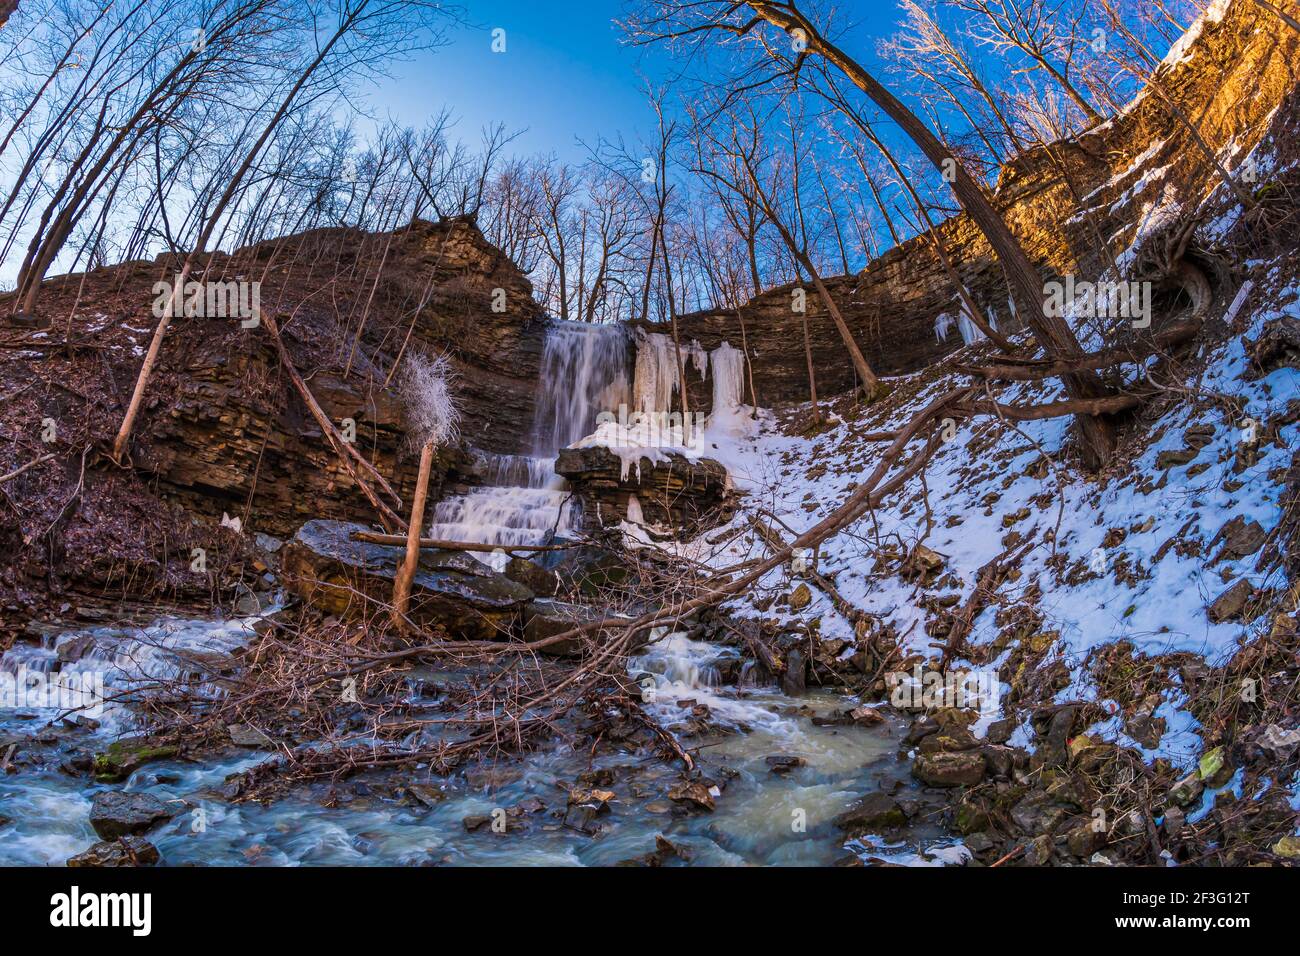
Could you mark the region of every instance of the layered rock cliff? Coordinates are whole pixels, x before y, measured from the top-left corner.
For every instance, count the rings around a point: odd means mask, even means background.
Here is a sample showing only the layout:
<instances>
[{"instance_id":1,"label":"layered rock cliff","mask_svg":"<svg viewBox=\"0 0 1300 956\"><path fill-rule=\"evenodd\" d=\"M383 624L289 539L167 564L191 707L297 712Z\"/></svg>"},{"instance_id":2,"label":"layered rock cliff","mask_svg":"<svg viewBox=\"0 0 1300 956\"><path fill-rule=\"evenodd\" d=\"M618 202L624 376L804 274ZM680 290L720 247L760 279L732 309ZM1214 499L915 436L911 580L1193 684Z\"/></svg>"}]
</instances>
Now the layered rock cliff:
<instances>
[{"instance_id":1,"label":"layered rock cliff","mask_svg":"<svg viewBox=\"0 0 1300 956\"><path fill-rule=\"evenodd\" d=\"M1300 62L1300 36L1251 3L1219 1L1159 67L1151 84L1120 115L1079 135L1019 154L1001 170L992 199L1047 281L1070 273L1093 279L1147 225L1143 219L1157 199L1183 207L1189 219L1219 180L1210 151L1231 170L1270 130L1278 107L1294 94ZM915 371L962 346L955 324L945 340L936 336L936 318L958 312L957 292L926 237L916 237L886 252L857 274L826 280L858 342L877 374L889 375ZM722 339L739 348L743 321L760 405L807 399L808 393L801 316L792 311L793 284L763 292L739 310L710 310L679 317L679 334L713 349ZM959 214L937 226L955 268L977 302L1004 329L1018 329L1002 270L986 240L967 215ZM806 288L808 326L819 393L828 396L854 387L854 372L831 320L811 286ZM1144 193L1143 171L1169 166L1160 188L1172 188L1172 195L1153 197ZM695 408L708 407L708 387L691 382ZM1247 192L1257 186L1238 170ZM1194 126L1205 146L1201 146L1180 113ZM1187 253L1194 263L1201 251Z\"/></svg>"},{"instance_id":2,"label":"layered rock cliff","mask_svg":"<svg viewBox=\"0 0 1300 956\"><path fill-rule=\"evenodd\" d=\"M194 586L187 569L195 516L239 518L246 531L289 536L308 518L371 521L375 516L293 388L266 328L213 319L177 320L167 337L132 449L133 472L101 468L96 455L117 429L154 325L152 284L177 271L167 256L48 280L40 310L57 332L0 329L0 393L7 397L0 470L7 472L41 458L3 488L15 521L0 541L12 557L2 572L9 587L61 588L60 573L102 589ZM517 453L529 447L547 320L527 278L468 220L416 222L387 235L324 229L213 257L201 278L260 280L262 308L277 316L289 358L335 425L353 428L359 450L408 502L415 472L389 373L403 349L448 350L459 373L465 448ZM1095 276L1120 249L1161 282L1170 280L1169 262L1138 260L1173 226L1195 219L1219 178L1206 148L1230 168L1260 139L1295 136L1297 37L1249 3L1219 4L1158 71L1155 83L1118 117L1080 135L1019 156L1001 172L994 199L1045 275ZM936 319L955 310L955 291L924 238L914 239L880 257L858 275L827 279L875 369L886 374L919 369L961 345L958 333L937 339ZM738 347L743 318L759 402L768 406L807 397L800 317L791 312L791 287L767 291L736 311L709 311L681 317L681 333L712 350L724 339ZM939 226L954 262L980 305L1013 326L1000 266L969 219L959 214ZM809 323L819 390L824 396L851 388L854 373L831 323L811 292ZM432 494L481 480L463 448L442 454ZM1177 254L1217 284L1224 265L1254 254L1242 248L1227 256L1195 242ZM708 410L712 386L689 371L694 410ZM1177 282L1161 293L1176 307ZM1194 123L1203 148L1178 114ZM1261 228L1259 242L1281 241Z\"/></svg>"}]
</instances>

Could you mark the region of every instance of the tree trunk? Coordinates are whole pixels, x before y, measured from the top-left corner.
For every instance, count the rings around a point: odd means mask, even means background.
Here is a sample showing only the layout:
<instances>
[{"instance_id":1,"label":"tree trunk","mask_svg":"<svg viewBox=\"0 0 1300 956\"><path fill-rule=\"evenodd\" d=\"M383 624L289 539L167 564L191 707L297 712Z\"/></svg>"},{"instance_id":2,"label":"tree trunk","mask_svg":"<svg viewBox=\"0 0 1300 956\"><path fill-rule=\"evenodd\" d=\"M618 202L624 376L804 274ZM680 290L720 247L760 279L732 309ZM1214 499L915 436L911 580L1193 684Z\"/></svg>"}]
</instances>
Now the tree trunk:
<instances>
[{"instance_id":1,"label":"tree trunk","mask_svg":"<svg viewBox=\"0 0 1300 956\"><path fill-rule=\"evenodd\" d=\"M407 619L412 587L420 556L420 541L424 520L428 488L434 452L433 443L427 443L422 447L416 487L407 532L405 557L395 577L393 595L392 621L401 632L408 632L412 628Z\"/></svg>"},{"instance_id":2,"label":"tree trunk","mask_svg":"<svg viewBox=\"0 0 1300 956\"><path fill-rule=\"evenodd\" d=\"M269 139L289 111L298 94L338 42L351 28L360 12L360 7L338 27L333 35L299 77L246 155L238 170L233 174L215 208L203 224L193 249L185 259L177 288L173 290L172 308L160 320L136 382L128 410L113 444L112 455L115 461L122 461L144 393L146 389L175 306L183 296L184 286L197 258L203 254L217 224L238 191L243 179Z\"/></svg>"},{"instance_id":3,"label":"tree trunk","mask_svg":"<svg viewBox=\"0 0 1300 956\"><path fill-rule=\"evenodd\" d=\"M1300 22L1280 9L1276 6L1266 0L1252 0L1256 5L1274 14L1294 30L1300 33Z\"/></svg>"},{"instance_id":4,"label":"tree trunk","mask_svg":"<svg viewBox=\"0 0 1300 956\"><path fill-rule=\"evenodd\" d=\"M750 0L749 4L762 19L786 31L801 29L807 38L808 49L825 57L905 131L937 169L950 169L954 175L951 185L960 203L989 242L1004 267L1012 293L1033 334L1051 360L1075 357L1083 351L1064 317L1047 314L1042 278L980 186L928 128L899 100L851 57L823 37L808 18L790 4L759 0ZM1114 452L1115 440L1113 424L1099 417L1087 416L1078 419L1086 465L1095 468L1105 464ZM1062 378L1068 394L1075 399L1094 399L1110 393L1095 373L1083 373Z\"/></svg>"}]
</instances>

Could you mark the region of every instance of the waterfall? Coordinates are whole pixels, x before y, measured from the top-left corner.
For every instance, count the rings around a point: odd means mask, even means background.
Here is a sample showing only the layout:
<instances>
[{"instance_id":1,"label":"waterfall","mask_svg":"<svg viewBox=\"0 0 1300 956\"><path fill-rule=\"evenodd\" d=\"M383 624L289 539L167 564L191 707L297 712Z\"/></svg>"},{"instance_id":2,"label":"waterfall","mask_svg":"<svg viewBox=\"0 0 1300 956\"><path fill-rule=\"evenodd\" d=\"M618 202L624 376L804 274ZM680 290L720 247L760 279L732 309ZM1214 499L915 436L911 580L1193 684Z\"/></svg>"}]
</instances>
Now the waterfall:
<instances>
[{"instance_id":1,"label":"waterfall","mask_svg":"<svg viewBox=\"0 0 1300 956\"><path fill-rule=\"evenodd\" d=\"M616 409L630 399L626 360L629 342L625 327L618 325L595 325L572 322L554 322L549 329L544 348L534 424L534 454L544 457L554 457L558 450L591 433L596 425L596 416L602 411Z\"/></svg>"},{"instance_id":2,"label":"waterfall","mask_svg":"<svg viewBox=\"0 0 1300 956\"><path fill-rule=\"evenodd\" d=\"M554 321L548 329L543 351L530 455L477 455L476 469L484 485L437 503L428 535L437 539L506 545L544 544L552 532L562 536L573 531L575 517L564 480L553 471L558 450L583 440L606 445L624 460L624 475L640 459L643 448L698 443L699 428L685 428L681 421L663 426L655 420L671 412L673 393L681 387L673 338L665 334L638 332L635 366L629 384L628 365L629 335L625 327ZM682 347L682 360L706 380L712 371L713 409L709 424L722 432L735 432L742 419L745 356L725 342L710 353L696 341ZM597 424L602 412L616 413L621 421ZM501 555L487 555L482 559L495 566L502 564Z\"/></svg>"},{"instance_id":3,"label":"waterfall","mask_svg":"<svg viewBox=\"0 0 1300 956\"><path fill-rule=\"evenodd\" d=\"M598 413L626 404L630 398L627 369L628 334L624 327L557 321L549 326L543 350L533 427L531 456L478 454L477 469L485 485L437 503L428 535L438 539L502 545L532 545L545 543L552 532L562 536L573 530L575 515L564 480L553 471L558 450L594 431ZM483 560L500 570L501 555L484 555Z\"/></svg>"}]
</instances>

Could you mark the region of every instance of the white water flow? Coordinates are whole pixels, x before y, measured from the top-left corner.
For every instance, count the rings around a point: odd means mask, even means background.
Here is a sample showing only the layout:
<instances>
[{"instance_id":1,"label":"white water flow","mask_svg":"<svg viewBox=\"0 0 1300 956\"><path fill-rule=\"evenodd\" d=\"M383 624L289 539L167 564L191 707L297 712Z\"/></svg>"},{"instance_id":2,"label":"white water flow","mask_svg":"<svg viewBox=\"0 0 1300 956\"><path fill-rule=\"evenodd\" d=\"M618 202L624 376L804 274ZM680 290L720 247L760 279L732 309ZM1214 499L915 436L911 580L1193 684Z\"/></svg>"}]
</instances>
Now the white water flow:
<instances>
[{"instance_id":1,"label":"white water flow","mask_svg":"<svg viewBox=\"0 0 1300 956\"><path fill-rule=\"evenodd\" d=\"M485 480L483 486L437 503L428 533L436 539L506 545L536 545L573 531L575 516L565 481L553 471L559 449L582 442L606 445L624 460L624 476L648 449L697 445L703 429L679 421L660 423L681 387L677 351L671 338L661 333L637 333L635 366L629 370L630 335L625 327L555 321L548 330L543 352L530 455L480 455L479 462ZM705 379L713 370L713 411L709 424L728 432L739 419L743 398L744 355L725 342L710 353L694 341L682 347L682 365ZM481 559L494 566L502 562L502 555L484 555ZM598 424L603 412L619 419Z\"/></svg>"},{"instance_id":2,"label":"white water flow","mask_svg":"<svg viewBox=\"0 0 1300 956\"><path fill-rule=\"evenodd\" d=\"M553 471L557 451L594 430L597 415L630 400L627 370L628 340L625 328L556 321L548 330L543 353L534 423L531 455L480 455L487 483L464 495L452 497L437 503L428 535L439 539L503 545L532 545L545 543L552 533L562 536L573 528L574 515L564 480ZM494 564L501 556L487 555L483 559Z\"/></svg>"},{"instance_id":3,"label":"white water flow","mask_svg":"<svg viewBox=\"0 0 1300 956\"><path fill-rule=\"evenodd\" d=\"M844 836L832 821L865 793L887 788L906 773L894 758L898 735L875 728L818 724L860 702L817 689L793 702L774 687L736 684L740 651L660 630L627 669L640 686L654 690L647 705L663 725L688 735L706 773L721 784L713 813L675 814L667 792L680 781L680 766L625 749L596 755L559 735L552 745L521 756L518 762L496 761L447 776L407 769L395 776L377 772L343 783L308 783L269 803L228 803L220 794L230 777L274 756L277 746L226 748L199 759L165 759L145 764L112 789L151 794L177 810L177 816L146 835L169 865L611 865L646 854L661 834L701 865L826 865L846 856ZM57 722L58 703L25 693L16 706L0 706L0 741L17 741L11 773L0 772L0 865L59 865L99 840L89 822L91 799L100 786L64 768L100 752L134 725L126 706L110 702L89 722ZM209 667L241 649L254 635L255 619L212 621L165 618L141 628L124 624L73 631L16 646L0 657L0 670L13 680L21 673L72 678L94 672L110 698L132 688L144 694L158 679L193 678L197 658ZM611 772L616 797L597 838L564 825L567 792L591 769ZM943 835L914 829L904 845L847 845L855 854L918 863L958 859L962 851ZM466 832L462 820L526 801L545 807L507 839ZM768 759L775 755L801 758L805 762L786 774L773 774ZM434 671L410 680L413 695L438 684ZM714 729L695 731L688 726L704 708ZM195 831L190 807L203 807L206 829ZM413 784L434 797L413 798L405 789Z\"/></svg>"}]
</instances>

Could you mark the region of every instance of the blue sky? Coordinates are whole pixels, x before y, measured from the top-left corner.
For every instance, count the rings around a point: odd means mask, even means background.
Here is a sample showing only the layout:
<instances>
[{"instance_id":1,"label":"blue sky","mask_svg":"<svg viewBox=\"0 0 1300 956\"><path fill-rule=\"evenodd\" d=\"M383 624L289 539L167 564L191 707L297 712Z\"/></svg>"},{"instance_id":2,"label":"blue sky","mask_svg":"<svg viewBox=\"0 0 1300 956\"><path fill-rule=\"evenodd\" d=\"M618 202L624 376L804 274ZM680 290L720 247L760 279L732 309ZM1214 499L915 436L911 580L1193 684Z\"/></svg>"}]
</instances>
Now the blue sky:
<instances>
[{"instance_id":1,"label":"blue sky","mask_svg":"<svg viewBox=\"0 0 1300 956\"><path fill-rule=\"evenodd\" d=\"M418 126L446 106L458 117L457 137L473 142L482 126L502 121L511 130L528 130L514 144L515 153L553 153L572 161L585 157L577 138L593 143L598 135L612 136L621 131L630 136L650 121L638 73L651 74L661 57L620 44L620 33L611 21L621 13L622 0L589 0L568 4L534 0L468 0L470 24L451 33L451 44L392 67L392 78L370 93L369 103L380 115L389 114L408 125ZM505 29L506 52L492 53L492 29Z\"/></svg>"},{"instance_id":2,"label":"blue sky","mask_svg":"<svg viewBox=\"0 0 1300 956\"><path fill-rule=\"evenodd\" d=\"M587 154L576 141L595 142L598 136L613 138L621 133L631 141L652 122L643 91L645 78L661 83L672 71L672 64L661 49L627 47L613 21L624 14L624 0L579 0L569 3L546 0L463 0L471 24L452 32L449 45L392 66L392 76L367 95L368 108L381 118L390 115L407 125L417 126L446 106L460 119L454 135L472 143L484 125L503 121L510 130L528 129L513 145L516 154L556 153L562 159L581 161ZM855 27L845 45L863 59L871 59L876 39L891 31L898 10L892 0L859 0ZM506 30L506 53L492 53L492 29Z\"/></svg>"}]
</instances>

